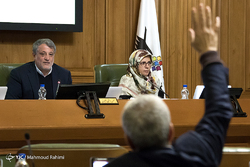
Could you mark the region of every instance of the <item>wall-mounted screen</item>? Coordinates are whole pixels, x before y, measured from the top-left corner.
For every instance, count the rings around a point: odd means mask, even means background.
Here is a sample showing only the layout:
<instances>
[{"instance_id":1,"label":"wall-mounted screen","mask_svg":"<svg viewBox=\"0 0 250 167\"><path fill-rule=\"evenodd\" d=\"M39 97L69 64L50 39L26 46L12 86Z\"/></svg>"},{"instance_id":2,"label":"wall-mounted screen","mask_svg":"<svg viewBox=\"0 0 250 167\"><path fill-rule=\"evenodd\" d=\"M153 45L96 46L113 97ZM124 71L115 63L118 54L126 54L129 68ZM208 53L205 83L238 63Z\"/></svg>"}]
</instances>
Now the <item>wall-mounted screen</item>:
<instances>
[{"instance_id":1,"label":"wall-mounted screen","mask_svg":"<svg viewBox=\"0 0 250 167\"><path fill-rule=\"evenodd\" d=\"M0 30L14 30L37 31L63 31L82 32L83 5L82 0L45 0L41 1L35 0L7 0L3 1L0 1Z\"/></svg>"}]
</instances>

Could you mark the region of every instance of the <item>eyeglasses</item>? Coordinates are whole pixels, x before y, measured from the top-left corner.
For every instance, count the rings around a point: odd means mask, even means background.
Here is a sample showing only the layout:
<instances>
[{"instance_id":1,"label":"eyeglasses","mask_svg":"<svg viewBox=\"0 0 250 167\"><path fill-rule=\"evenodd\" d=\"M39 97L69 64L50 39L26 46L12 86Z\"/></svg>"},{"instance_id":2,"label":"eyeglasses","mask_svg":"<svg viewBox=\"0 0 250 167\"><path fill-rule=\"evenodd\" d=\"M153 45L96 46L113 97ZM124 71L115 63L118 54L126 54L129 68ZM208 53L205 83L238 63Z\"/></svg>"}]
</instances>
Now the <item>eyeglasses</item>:
<instances>
[{"instance_id":1,"label":"eyeglasses","mask_svg":"<svg viewBox=\"0 0 250 167\"><path fill-rule=\"evenodd\" d=\"M151 66L152 64L152 62L150 61L146 62L140 62L139 64L142 66L147 66L145 65Z\"/></svg>"}]
</instances>

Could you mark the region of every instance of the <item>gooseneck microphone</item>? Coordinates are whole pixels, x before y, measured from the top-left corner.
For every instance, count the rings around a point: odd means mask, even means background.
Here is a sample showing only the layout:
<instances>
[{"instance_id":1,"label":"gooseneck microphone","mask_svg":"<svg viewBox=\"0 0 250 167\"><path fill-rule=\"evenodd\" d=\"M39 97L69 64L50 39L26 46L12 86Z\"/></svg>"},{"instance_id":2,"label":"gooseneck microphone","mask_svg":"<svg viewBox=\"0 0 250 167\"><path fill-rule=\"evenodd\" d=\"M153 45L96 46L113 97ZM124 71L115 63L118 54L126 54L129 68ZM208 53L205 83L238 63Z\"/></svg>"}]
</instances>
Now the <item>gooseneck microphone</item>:
<instances>
[{"instance_id":1,"label":"gooseneck microphone","mask_svg":"<svg viewBox=\"0 0 250 167\"><path fill-rule=\"evenodd\" d=\"M57 95L61 81L59 79L58 82L56 91L56 95Z\"/></svg>"},{"instance_id":2,"label":"gooseneck microphone","mask_svg":"<svg viewBox=\"0 0 250 167\"><path fill-rule=\"evenodd\" d=\"M25 137L27 144L29 148L29 153L32 157L33 156L33 155L30 142L30 137L29 133L25 133ZM32 167L35 167L34 163L34 159L32 158Z\"/></svg>"},{"instance_id":3,"label":"gooseneck microphone","mask_svg":"<svg viewBox=\"0 0 250 167\"><path fill-rule=\"evenodd\" d=\"M152 84L153 85L160 91L164 93L167 97L168 98L170 98L168 94L164 91L160 88L162 87L159 87L151 81L148 77L144 76L143 76L145 80Z\"/></svg>"}]
</instances>

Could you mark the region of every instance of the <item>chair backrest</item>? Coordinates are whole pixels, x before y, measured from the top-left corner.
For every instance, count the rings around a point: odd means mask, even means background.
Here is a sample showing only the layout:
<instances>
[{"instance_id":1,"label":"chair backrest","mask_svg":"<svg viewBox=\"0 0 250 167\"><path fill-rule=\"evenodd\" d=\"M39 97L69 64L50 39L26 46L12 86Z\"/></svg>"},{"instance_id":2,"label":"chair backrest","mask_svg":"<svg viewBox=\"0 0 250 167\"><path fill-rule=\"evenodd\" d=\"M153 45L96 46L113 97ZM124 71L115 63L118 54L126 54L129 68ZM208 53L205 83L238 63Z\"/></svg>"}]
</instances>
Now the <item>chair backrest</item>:
<instances>
[{"instance_id":1,"label":"chair backrest","mask_svg":"<svg viewBox=\"0 0 250 167\"><path fill-rule=\"evenodd\" d=\"M128 64L104 64L102 65L97 65L94 67L95 75L95 81L96 83L105 82L110 82L111 84L111 86L118 86L119 84L119 82L122 76L126 74L127 72L126 70L128 66Z\"/></svg>"},{"instance_id":2,"label":"chair backrest","mask_svg":"<svg viewBox=\"0 0 250 167\"><path fill-rule=\"evenodd\" d=\"M118 145L112 144L54 144L51 143L47 144L32 144L31 146L32 154L33 152L34 163L36 167L56 167L54 166L67 167L71 166L80 167L90 167L90 158L93 157L109 158L110 157L117 157L123 154L128 152L128 150ZM30 167L31 165L32 167L32 156L30 156L29 149L27 145L23 147L16 153L25 153L26 155L26 159Z\"/></svg>"},{"instance_id":3,"label":"chair backrest","mask_svg":"<svg viewBox=\"0 0 250 167\"><path fill-rule=\"evenodd\" d=\"M0 86L6 86L9 79L10 74L11 70L24 64L20 64L6 63L1 63L0 66Z\"/></svg>"}]
</instances>

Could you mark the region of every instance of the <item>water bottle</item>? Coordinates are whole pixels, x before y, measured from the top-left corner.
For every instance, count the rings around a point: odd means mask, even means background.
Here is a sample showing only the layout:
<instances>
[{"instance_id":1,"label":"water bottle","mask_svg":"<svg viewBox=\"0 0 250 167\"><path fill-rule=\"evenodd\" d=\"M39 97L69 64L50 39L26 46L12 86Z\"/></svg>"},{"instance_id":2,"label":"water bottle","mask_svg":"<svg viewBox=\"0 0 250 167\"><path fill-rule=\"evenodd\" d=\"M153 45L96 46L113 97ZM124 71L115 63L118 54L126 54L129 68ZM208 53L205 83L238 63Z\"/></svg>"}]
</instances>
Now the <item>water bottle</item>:
<instances>
[{"instance_id":1,"label":"water bottle","mask_svg":"<svg viewBox=\"0 0 250 167\"><path fill-rule=\"evenodd\" d=\"M26 158L26 154L22 153L19 153L17 157L18 159L17 163L16 161L15 167L29 167L28 163L27 162L25 156Z\"/></svg>"},{"instance_id":2,"label":"water bottle","mask_svg":"<svg viewBox=\"0 0 250 167\"><path fill-rule=\"evenodd\" d=\"M39 100L46 100L46 92L45 85L44 84L40 84L40 89L38 90Z\"/></svg>"},{"instance_id":3,"label":"water bottle","mask_svg":"<svg viewBox=\"0 0 250 167\"><path fill-rule=\"evenodd\" d=\"M187 85L183 85L183 88L181 92L182 98L183 99L188 99L189 92L187 88Z\"/></svg>"}]
</instances>

